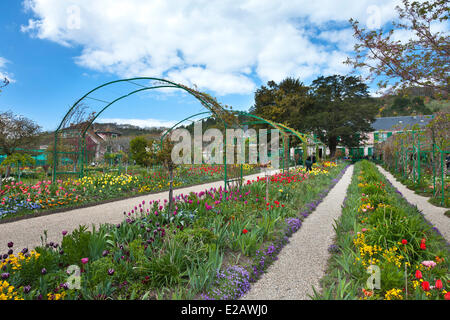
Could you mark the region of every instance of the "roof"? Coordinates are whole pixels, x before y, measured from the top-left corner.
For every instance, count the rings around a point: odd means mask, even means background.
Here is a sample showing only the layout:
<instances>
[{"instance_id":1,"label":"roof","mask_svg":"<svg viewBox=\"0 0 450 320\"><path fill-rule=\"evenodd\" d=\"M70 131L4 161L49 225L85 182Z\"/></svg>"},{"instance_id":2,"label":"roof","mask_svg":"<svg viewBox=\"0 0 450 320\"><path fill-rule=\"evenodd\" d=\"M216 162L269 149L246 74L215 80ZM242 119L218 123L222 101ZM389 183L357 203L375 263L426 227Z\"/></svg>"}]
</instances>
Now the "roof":
<instances>
[{"instance_id":1,"label":"roof","mask_svg":"<svg viewBox=\"0 0 450 320\"><path fill-rule=\"evenodd\" d=\"M96 134L113 134L122 135L122 133L115 131L95 131Z\"/></svg>"},{"instance_id":2,"label":"roof","mask_svg":"<svg viewBox=\"0 0 450 320\"><path fill-rule=\"evenodd\" d=\"M384 117L378 118L372 123L372 127L377 131L385 130L387 131L396 129L401 130L408 126L412 126L417 124L421 127L425 126L432 120L433 116L431 115L419 115L415 116L406 116L388 117Z\"/></svg>"}]
</instances>

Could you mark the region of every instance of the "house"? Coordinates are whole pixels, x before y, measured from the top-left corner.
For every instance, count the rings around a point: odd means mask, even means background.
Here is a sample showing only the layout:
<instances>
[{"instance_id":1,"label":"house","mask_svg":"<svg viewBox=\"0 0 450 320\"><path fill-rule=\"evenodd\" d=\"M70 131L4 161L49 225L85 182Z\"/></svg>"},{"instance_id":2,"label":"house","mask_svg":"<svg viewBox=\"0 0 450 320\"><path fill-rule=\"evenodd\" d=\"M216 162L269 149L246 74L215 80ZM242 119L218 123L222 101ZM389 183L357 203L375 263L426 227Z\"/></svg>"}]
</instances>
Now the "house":
<instances>
[{"instance_id":1,"label":"house","mask_svg":"<svg viewBox=\"0 0 450 320\"><path fill-rule=\"evenodd\" d=\"M407 116L385 117L377 118L376 121L371 126L376 130L366 135L367 139L364 145L358 148L345 149L345 154L351 156L359 157L366 156L372 156L374 151L374 145L384 141L394 133L410 128L415 125L422 127L426 126L434 117L431 115L418 115L414 116ZM342 152L344 148L340 148Z\"/></svg>"},{"instance_id":2,"label":"house","mask_svg":"<svg viewBox=\"0 0 450 320\"><path fill-rule=\"evenodd\" d=\"M115 139L122 134L108 129L95 131L95 124L87 129L85 137L86 153L89 161L102 158L105 153L114 151L108 148L111 139ZM73 151L78 151L78 147L80 135L83 130L84 130L86 123L81 123L77 124L71 124L69 127L62 129L62 137L67 140L65 142L71 145L76 149Z\"/></svg>"}]
</instances>

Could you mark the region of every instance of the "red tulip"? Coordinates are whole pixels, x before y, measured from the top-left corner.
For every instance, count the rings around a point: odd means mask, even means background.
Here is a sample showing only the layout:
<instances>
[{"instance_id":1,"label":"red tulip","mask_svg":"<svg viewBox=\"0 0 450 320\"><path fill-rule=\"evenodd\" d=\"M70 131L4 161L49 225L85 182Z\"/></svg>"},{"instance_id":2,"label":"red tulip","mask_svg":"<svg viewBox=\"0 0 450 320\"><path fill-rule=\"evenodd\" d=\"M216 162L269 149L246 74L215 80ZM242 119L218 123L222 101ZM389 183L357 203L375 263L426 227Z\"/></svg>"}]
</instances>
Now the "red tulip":
<instances>
[{"instance_id":1,"label":"red tulip","mask_svg":"<svg viewBox=\"0 0 450 320\"><path fill-rule=\"evenodd\" d=\"M402 239L401 243L404 245L405 245L409 242L405 239Z\"/></svg>"},{"instance_id":2,"label":"red tulip","mask_svg":"<svg viewBox=\"0 0 450 320\"><path fill-rule=\"evenodd\" d=\"M426 249L426 245L424 242L420 244L420 249L425 250Z\"/></svg>"},{"instance_id":3,"label":"red tulip","mask_svg":"<svg viewBox=\"0 0 450 320\"><path fill-rule=\"evenodd\" d=\"M440 290L441 289L443 288L443 284L441 280L439 279L438 279L435 284L435 287Z\"/></svg>"},{"instance_id":4,"label":"red tulip","mask_svg":"<svg viewBox=\"0 0 450 320\"><path fill-rule=\"evenodd\" d=\"M415 276L417 279L421 279L422 278L422 274L420 270L416 270L416 272Z\"/></svg>"},{"instance_id":5,"label":"red tulip","mask_svg":"<svg viewBox=\"0 0 450 320\"><path fill-rule=\"evenodd\" d=\"M244 234L248 233L248 230L247 229L243 229L242 233L243 231L243 235Z\"/></svg>"},{"instance_id":6,"label":"red tulip","mask_svg":"<svg viewBox=\"0 0 450 320\"><path fill-rule=\"evenodd\" d=\"M444 295L444 299L446 300L450 300L450 291L448 292Z\"/></svg>"},{"instance_id":7,"label":"red tulip","mask_svg":"<svg viewBox=\"0 0 450 320\"><path fill-rule=\"evenodd\" d=\"M428 281L424 281L423 283L422 281L422 287L424 291L429 291L430 289L430 285Z\"/></svg>"}]
</instances>

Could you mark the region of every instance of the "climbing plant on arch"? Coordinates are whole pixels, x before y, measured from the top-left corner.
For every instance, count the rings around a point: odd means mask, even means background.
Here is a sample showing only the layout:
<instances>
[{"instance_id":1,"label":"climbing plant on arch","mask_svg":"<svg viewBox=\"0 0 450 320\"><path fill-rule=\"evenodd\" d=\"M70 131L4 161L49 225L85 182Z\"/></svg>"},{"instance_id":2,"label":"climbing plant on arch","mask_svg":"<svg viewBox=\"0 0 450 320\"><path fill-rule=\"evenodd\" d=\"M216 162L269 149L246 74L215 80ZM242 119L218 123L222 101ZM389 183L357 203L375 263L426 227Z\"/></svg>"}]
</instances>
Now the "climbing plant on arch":
<instances>
[{"instance_id":1,"label":"climbing plant on arch","mask_svg":"<svg viewBox=\"0 0 450 320\"><path fill-rule=\"evenodd\" d=\"M114 104L128 97L141 92L165 88L169 88L180 89L189 94L199 101L205 108L211 112L211 116L221 120L221 121L230 125L236 124L236 119L227 107L219 103L216 99L209 95L175 82L163 79L151 77L138 77L133 78L117 80L105 83L89 91L74 103L65 115L54 133L54 143L52 147L53 168L52 175L52 180L56 181L57 177L63 175L75 175L81 177L84 175L84 169L88 161L93 158L93 151L88 147L96 142L91 137L87 138L87 133L96 119L106 110ZM68 157L71 161L70 167L62 164ZM106 100L103 96L106 92L110 97L112 92L112 98Z\"/></svg>"},{"instance_id":2,"label":"climbing plant on arch","mask_svg":"<svg viewBox=\"0 0 450 320\"><path fill-rule=\"evenodd\" d=\"M139 77L108 82L92 89L75 102L65 115L54 134L54 143L52 147L53 181L59 176L66 175L84 176L86 164L94 157L94 151L89 146L96 143L91 136L87 135L95 120L106 110L114 104L128 97L141 92L165 88L181 89L196 98L207 110L184 119L168 130L163 136L160 141L173 129L179 124L196 116L207 114L222 123L224 129L231 128L235 129L240 128L244 125L263 124L281 132L283 148L282 165L283 171L289 167L289 161L285 160L289 158L289 134L298 137L306 146L309 136L298 132L284 125L267 120L246 112L238 111L231 111L230 107L224 106L211 96L207 94L177 83L168 80L150 77ZM238 179L238 174L242 182L242 165L236 170L240 166L232 165L228 166L225 151L224 164L224 175L225 189L230 179ZM102 91L113 92L112 98L106 99L102 96ZM226 135L223 143L227 146ZM229 169L234 169L230 175ZM70 165L65 164L70 160ZM118 89L122 93L117 93Z\"/></svg>"}]
</instances>

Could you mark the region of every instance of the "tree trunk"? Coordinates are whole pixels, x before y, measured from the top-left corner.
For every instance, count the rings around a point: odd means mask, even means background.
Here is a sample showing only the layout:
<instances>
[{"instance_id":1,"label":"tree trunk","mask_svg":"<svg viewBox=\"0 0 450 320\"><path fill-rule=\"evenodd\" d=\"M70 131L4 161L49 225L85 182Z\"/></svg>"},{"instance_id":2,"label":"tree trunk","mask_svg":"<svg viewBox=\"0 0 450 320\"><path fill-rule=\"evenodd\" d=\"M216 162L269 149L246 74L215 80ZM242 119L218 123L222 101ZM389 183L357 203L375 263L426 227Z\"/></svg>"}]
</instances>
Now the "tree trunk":
<instances>
[{"instance_id":1,"label":"tree trunk","mask_svg":"<svg viewBox=\"0 0 450 320\"><path fill-rule=\"evenodd\" d=\"M330 150L330 158L333 158L335 155L337 147L337 138L335 137L330 137L328 140L328 146Z\"/></svg>"},{"instance_id":2,"label":"tree trunk","mask_svg":"<svg viewBox=\"0 0 450 320\"><path fill-rule=\"evenodd\" d=\"M5 178L8 178L10 174L11 169L10 165L7 165L5 174Z\"/></svg>"}]
</instances>

